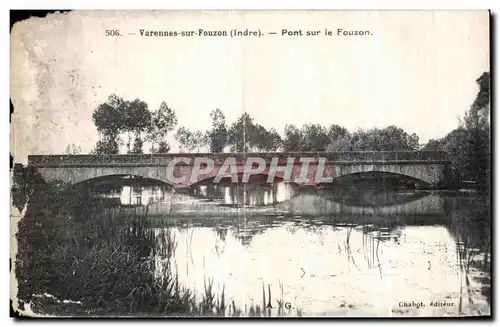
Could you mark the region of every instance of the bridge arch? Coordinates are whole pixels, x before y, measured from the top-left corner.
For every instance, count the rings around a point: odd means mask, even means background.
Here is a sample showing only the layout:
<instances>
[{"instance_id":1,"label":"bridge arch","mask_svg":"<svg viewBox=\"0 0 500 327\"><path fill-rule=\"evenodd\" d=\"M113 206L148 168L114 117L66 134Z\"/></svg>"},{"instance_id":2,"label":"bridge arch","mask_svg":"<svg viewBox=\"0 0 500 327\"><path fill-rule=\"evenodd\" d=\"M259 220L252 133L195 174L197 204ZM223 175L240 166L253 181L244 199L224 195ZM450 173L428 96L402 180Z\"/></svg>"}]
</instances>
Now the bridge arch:
<instances>
[{"instance_id":1,"label":"bridge arch","mask_svg":"<svg viewBox=\"0 0 500 327\"><path fill-rule=\"evenodd\" d=\"M373 170L369 171L365 171L349 173L344 175L341 175L333 179L332 186L347 185L353 185L361 183L369 183L375 186L379 186L396 187L401 186L421 188L430 187L431 183L425 180L410 175L394 172L386 171Z\"/></svg>"},{"instance_id":2,"label":"bridge arch","mask_svg":"<svg viewBox=\"0 0 500 327\"><path fill-rule=\"evenodd\" d=\"M340 178L343 176L347 176L353 174L362 173L392 174L390 175L384 175L388 177L394 175L403 176L414 181L427 186L429 185L438 186L444 179L444 165L438 164L429 165L424 163L400 164L373 164L363 163L361 164L345 165L337 168L336 174L336 178Z\"/></svg>"},{"instance_id":3,"label":"bridge arch","mask_svg":"<svg viewBox=\"0 0 500 327\"><path fill-rule=\"evenodd\" d=\"M143 178L156 180L168 184L166 167L139 167L115 166L89 167L84 166L80 167L61 167L37 168L45 180L49 182L59 180L72 184L78 184L90 180L94 180L107 177L108 176L135 176Z\"/></svg>"},{"instance_id":4,"label":"bridge arch","mask_svg":"<svg viewBox=\"0 0 500 327\"><path fill-rule=\"evenodd\" d=\"M89 178L72 184L73 188L77 188L91 186L97 186L111 184L115 183L119 184L123 186L131 185L135 185L139 183L143 185L150 185L157 184L169 187L173 187L173 185L162 180L138 175L124 174L113 174L109 175L106 175Z\"/></svg>"}]
</instances>

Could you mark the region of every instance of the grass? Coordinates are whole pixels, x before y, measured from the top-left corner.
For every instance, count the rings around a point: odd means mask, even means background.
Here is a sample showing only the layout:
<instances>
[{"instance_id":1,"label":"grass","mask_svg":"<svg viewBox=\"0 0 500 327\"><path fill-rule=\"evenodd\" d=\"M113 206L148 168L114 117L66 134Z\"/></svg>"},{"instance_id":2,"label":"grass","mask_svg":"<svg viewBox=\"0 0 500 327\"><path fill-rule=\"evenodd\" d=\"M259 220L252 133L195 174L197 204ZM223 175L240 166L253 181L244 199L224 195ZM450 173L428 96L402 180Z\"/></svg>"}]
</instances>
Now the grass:
<instances>
[{"instance_id":1,"label":"grass","mask_svg":"<svg viewBox=\"0 0 500 327\"><path fill-rule=\"evenodd\" d=\"M18 295L21 305L29 304L34 313L53 315L78 316L271 316L271 311L262 309L266 306L265 291L262 307L252 305L248 310L239 308L233 300L228 301L225 287L219 295L213 290L213 281L206 280L200 302L194 292L182 286L178 279L171 260L178 244L167 226L150 226L147 217L116 212L104 214L100 204L89 204L85 194L72 192L66 185L46 184L35 172L23 171L14 183L13 192L16 206L21 207L28 203L25 214L18 226L18 251L16 259L16 277L18 281ZM268 303L271 298L271 288L268 284Z\"/></svg>"}]
</instances>

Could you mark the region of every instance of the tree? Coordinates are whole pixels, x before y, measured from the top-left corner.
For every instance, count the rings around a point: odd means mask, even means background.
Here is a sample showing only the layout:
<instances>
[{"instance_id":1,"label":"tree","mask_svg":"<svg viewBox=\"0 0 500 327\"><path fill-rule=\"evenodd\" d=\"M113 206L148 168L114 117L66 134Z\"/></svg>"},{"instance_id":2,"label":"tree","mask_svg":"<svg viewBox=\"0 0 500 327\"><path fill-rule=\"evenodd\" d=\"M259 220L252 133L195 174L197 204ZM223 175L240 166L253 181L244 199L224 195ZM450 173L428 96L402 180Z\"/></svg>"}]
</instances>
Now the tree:
<instances>
[{"instance_id":1,"label":"tree","mask_svg":"<svg viewBox=\"0 0 500 327\"><path fill-rule=\"evenodd\" d=\"M301 131L294 125L288 125L288 123L285 127L284 133L283 148L284 151L298 151L302 150L302 144L303 144Z\"/></svg>"},{"instance_id":2,"label":"tree","mask_svg":"<svg viewBox=\"0 0 500 327\"><path fill-rule=\"evenodd\" d=\"M197 131L193 133L192 134L192 142L193 148L196 148L198 153L200 152L200 148L204 147L207 143L207 133L201 131Z\"/></svg>"},{"instance_id":3,"label":"tree","mask_svg":"<svg viewBox=\"0 0 500 327\"><path fill-rule=\"evenodd\" d=\"M92 117L94 123L100 135L100 139L93 151L97 154L114 153L118 153L118 135L123 129L123 113L126 101L112 93L108 98L107 102L100 104L94 111Z\"/></svg>"},{"instance_id":4,"label":"tree","mask_svg":"<svg viewBox=\"0 0 500 327\"><path fill-rule=\"evenodd\" d=\"M439 149L447 152L449 155L451 163L451 167L452 179L456 182L467 180L471 178L469 170L471 158L468 152L464 151L464 147L467 143L468 137L468 133L466 129L462 127L459 127L449 133L440 141L441 145Z\"/></svg>"},{"instance_id":5,"label":"tree","mask_svg":"<svg viewBox=\"0 0 500 327\"><path fill-rule=\"evenodd\" d=\"M463 119L459 124L459 127L449 133L440 140L430 140L423 149L429 150L433 149L446 151L449 155L451 162L451 168L453 179L457 182L468 180L476 181L480 191L487 192L489 191L491 175L490 158L491 153L490 128L490 72L485 72L476 81L479 87L479 90L475 100Z\"/></svg>"},{"instance_id":6,"label":"tree","mask_svg":"<svg viewBox=\"0 0 500 327\"><path fill-rule=\"evenodd\" d=\"M132 135L134 132L135 136L134 144L138 142L137 140L141 138L141 133L147 130L151 123L151 113L148 109L147 103L138 99L131 101L125 101L123 105L122 130L127 132L128 139L127 144L128 153L132 153L131 147L131 143ZM140 143L142 148L142 139Z\"/></svg>"},{"instance_id":7,"label":"tree","mask_svg":"<svg viewBox=\"0 0 500 327\"><path fill-rule=\"evenodd\" d=\"M228 144L231 146L231 151L236 152L248 152L253 144L254 146L256 142L256 138L255 127L253 122L253 118L249 114L245 112L240 116L236 122L232 124L229 130Z\"/></svg>"},{"instance_id":8,"label":"tree","mask_svg":"<svg viewBox=\"0 0 500 327\"><path fill-rule=\"evenodd\" d=\"M174 110L167 106L167 104L163 101L160 106L156 111L152 113L151 117L151 121L148 130L147 138L151 143L151 153L155 153L154 148L155 144L161 145L161 152L159 148L158 150L160 153L166 152L170 149L170 145L164 140L170 131L172 131L177 124L177 118Z\"/></svg>"},{"instance_id":9,"label":"tree","mask_svg":"<svg viewBox=\"0 0 500 327\"><path fill-rule=\"evenodd\" d=\"M74 155L81 154L82 150L80 146L76 146L74 143L70 143L72 144L67 145L64 152L65 154Z\"/></svg>"},{"instance_id":10,"label":"tree","mask_svg":"<svg viewBox=\"0 0 500 327\"><path fill-rule=\"evenodd\" d=\"M251 149L252 148L256 148L258 152L264 151L267 149L269 141L269 132L262 126L258 124L256 124L253 128L253 135L251 135L251 139L249 141Z\"/></svg>"},{"instance_id":11,"label":"tree","mask_svg":"<svg viewBox=\"0 0 500 327\"><path fill-rule=\"evenodd\" d=\"M435 151L442 150L443 146L442 142L441 140L431 139L423 146L423 150L426 151Z\"/></svg>"},{"instance_id":12,"label":"tree","mask_svg":"<svg viewBox=\"0 0 500 327\"><path fill-rule=\"evenodd\" d=\"M143 152L143 141L140 135L136 135L135 139L134 140L133 148L131 151L131 153L136 154L142 154Z\"/></svg>"},{"instance_id":13,"label":"tree","mask_svg":"<svg viewBox=\"0 0 500 327\"><path fill-rule=\"evenodd\" d=\"M345 142L349 139L350 145L350 150L355 151L413 151L419 149L419 137L415 134L409 134L399 127L393 126L389 126L381 129L377 128L366 130L359 130L351 134L350 137L343 136L340 141L330 148L346 147Z\"/></svg>"},{"instance_id":14,"label":"tree","mask_svg":"<svg viewBox=\"0 0 500 327\"><path fill-rule=\"evenodd\" d=\"M350 151L354 148L352 148L352 143L351 136L348 134L337 138L327 146L327 151L335 152L336 151Z\"/></svg>"},{"instance_id":15,"label":"tree","mask_svg":"<svg viewBox=\"0 0 500 327\"><path fill-rule=\"evenodd\" d=\"M127 132L127 140L126 144L128 154L139 150L139 144L142 144L142 133L146 131L151 124L151 114L146 103L138 99L127 101L113 94L108 97L108 101L102 104L97 107L93 114L93 121L99 133L101 143L95 147L95 151L115 151L114 145L119 144L119 134L123 132ZM134 143L137 144L133 152L131 146L132 135L134 135ZM141 142L137 141L141 138Z\"/></svg>"},{"instance_id":16,"label":"tree","mask_svg":"<svg viewBox=\"0 0 500 327\"><path fill-rule=\"evenodd\" d=\"M170 150L170 144L168 142L164 141L160 141L159 143L158 150L157 148L156 153L168 153Z\"/></svg>"},{"instance_id":17,"label":"tree","mask_svg":"<svg viewBox=\"0 0 500 327\"><path fill-rule=\"evenodd\" d=\"M272 152L276 151L280 148L281 148L283 142L280 135L279 134L274 128L269 129L271 130L265 132L264 141L264 145L263 150Z\"/></svg>"},{"instance_id":18,"label":"tree","mask_svg":"<svg viewBox=\"0 0 500 327\"><path fill-rule=\"evenodd\" d=\"M481 191L489 192L491 175L490 168L491 149L490 132L490 72L485 72L476 81L479 87L479 91L469 111L467 112L461 125L467 132L467 141L464 149L470 158L468 170L469 175L477 182Z\"/></svg>"},{"instance_id":19,"label":"tree","mask_svg":"<svg viewBox=\"0 0 500 327\"><path fill-rule=\"evenodd\" d=\"M333 124L328 128L328 130L327 134L330 141L330 143L336 142L339 139L349 135L349 133L347 129L339 125Z\"/></svg>"},{"instance_id":20,"label":"tree","mask_svg":"<svg viewBox=\"0 0 500 327\"><path fill-rule=\"evenodd\" d=\"M94 111L92 117L95 125L99 133L105 136L116 136L122 130L123 126L123 121L125 102L123 99L112 93L108 98L107 102L100 104Z\"/></svg>"},{"instance_id":21,"label":"tree","mask_svg":"<svg viewBox=\"0 0 500 327\"><path fill-rule=\"evenodd\" d=\"M208 141L210 152L214 152L218 153L223 152L224 148L228 141L228 133L227 129L224 115L220 109L214 109L210 114L212 122L212 129L208 133Z\"/></svg>"},{"instance_id":22,"label":"tree","mask_svg":"<svg viewBox=\"0 0 500 327\"><path fill-rule=\"evenodd\" d=\"M184 127L182 125L177 131L174 137L175 139L179 144L179 149L182 154L183 150L187 150L187 152L192 152L190 151L191 145L191 140L190 142L191 136L191 132Z\"/></svg>"},{"instance_id":23,"label":"tree","mask_svg":"<svg viewBox=\"0 0 500 327\"><path fill-rule=\"evenodd\" d=\"M95 148L91 151L91 154L97 155L110 154L118 154L119 152L119 144L116 138L111 138L107 139L99 140L96 144Z\"/></svg>"},{"instance_id":24,"label":"tree","mask_svg":"<svg viewBox=\"0 0 500 327\"><path fill-rule=\"evenodd\" d=\"M322 126L318 124L305 124L302 128L301 134L303 139L302 150L305 151L325 151L327 146L330 142L330 138L328 137L326 129Z\"/></svg>"}]
</instances>

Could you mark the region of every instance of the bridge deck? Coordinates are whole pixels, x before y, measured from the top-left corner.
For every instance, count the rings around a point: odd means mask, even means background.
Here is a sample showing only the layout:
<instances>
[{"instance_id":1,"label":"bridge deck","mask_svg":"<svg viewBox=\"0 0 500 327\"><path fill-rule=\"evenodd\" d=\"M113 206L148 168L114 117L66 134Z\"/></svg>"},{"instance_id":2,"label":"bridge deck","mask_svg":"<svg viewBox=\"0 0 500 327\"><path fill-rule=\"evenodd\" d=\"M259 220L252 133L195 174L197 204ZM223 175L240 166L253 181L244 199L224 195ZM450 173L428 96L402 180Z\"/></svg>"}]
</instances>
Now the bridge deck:
<instances>
[{"instance_id":1,"label":"bridge deck","mask_svg":"<svg viewBox=\"0 0 500 327\"><path fill-rule=\"evenodd\" d=\"M301 157L316 158L326 158L327 163L347 164L368 162L369 163L385 163L389 162L396 163L447 163L449 160L447 153L442 151L351 151L347 152L281 152L237 153L177 153L155 154L129 154L107 155L32 155L28 156L28 165L36 167L89 166L111 166L115 165L120 166L124 165L129 166L160 166L167 165L173 158L180 157L190 158L192 163L195 157L207 157L212 159L216 165L222 165L228 157L234 157L237 163L245 163L247 158L255 157L262 158L269 164L273 157L278 157L280 162L286 162L287 158L294 157L297 163ZM178 163L178 165L183 165L183 163Z\"/></svg>"}]
</instances>

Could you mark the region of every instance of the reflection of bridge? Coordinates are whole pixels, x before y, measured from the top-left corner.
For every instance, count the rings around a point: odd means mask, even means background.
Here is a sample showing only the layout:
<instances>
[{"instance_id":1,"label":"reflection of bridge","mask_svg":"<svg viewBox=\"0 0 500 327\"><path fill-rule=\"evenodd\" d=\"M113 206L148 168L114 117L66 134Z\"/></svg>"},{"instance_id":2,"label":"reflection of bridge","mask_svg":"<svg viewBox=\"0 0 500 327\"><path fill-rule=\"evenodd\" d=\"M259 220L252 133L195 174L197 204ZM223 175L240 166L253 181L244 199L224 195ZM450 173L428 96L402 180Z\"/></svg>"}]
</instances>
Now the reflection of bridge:
<instances>
[{"instance_id":1,"label":"reflection of bridge","mask_svg":"<svg viewBox=\"0 0 500 327\"><path fill-rule=\"evenodd\" d=\"M329 217L339 222L354 223L354 222L373 223L379 220L404 221L408 220L423 221L435 220L446 216L445 203L445 198L436 192L423 193L405 203L383 206L362 206L348 205L333 201L318 194L306 193L299 192L299 194L281 203L259 207L246 207L222 206L214 203L201 200L184 194L172 193L167 201L152 203L146 206L111 208L109 210L125 214L136 214L150 217L173 218L177 217L204 218L250 217L285 216L318 217Z\"/></svg>"},{"instance_id":2,"label":"reflection of bridge","mask_svg":"<svg viewBox=\"0 0 500 327\"><path fill-rule=\"evenodd\" d=\"M288 177L291 181L303 186L314 186L318 184L336 182L340 177L356 175L378 175L387 177L394 176L403 177L411 181L436 187L444 184L448 159L444 152L432 151L421 151L419 152L301 152L287 153L181 154L127 155L65 155L29 156L28 165L36 168L47 181L59 180L64 182L77 183L106 176L130 175L159 180L175 187L187 187L216 179L218 175L225 176L227 180L242 182L242 175L251 169L255 175L273 176L268 181L281 180Z\"/></svg>"}]
</instances>

